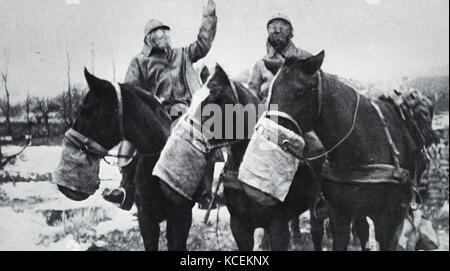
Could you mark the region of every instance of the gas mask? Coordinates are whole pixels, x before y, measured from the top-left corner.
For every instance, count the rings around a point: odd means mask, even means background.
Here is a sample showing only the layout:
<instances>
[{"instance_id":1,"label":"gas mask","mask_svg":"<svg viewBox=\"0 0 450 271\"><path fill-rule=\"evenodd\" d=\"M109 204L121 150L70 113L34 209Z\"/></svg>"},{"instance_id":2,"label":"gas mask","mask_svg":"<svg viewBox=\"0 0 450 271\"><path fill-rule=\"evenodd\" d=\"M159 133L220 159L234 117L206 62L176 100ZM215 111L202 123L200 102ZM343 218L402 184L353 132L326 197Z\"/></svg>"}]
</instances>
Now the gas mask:
<instances>
[{"instance_id":1,"label":"gas mask","mask_svg":"<svg viewBox=\"0 0 450 271\"><path fill-rule=\"evenodd\" d=\"M279 201L283 202L288 193L290 187L299 165L300 160L287 151L283 147L287 142L293 151L301 156L305 145L303 138L294 132L263 116L258 122L255 128L255 131L250 141L239 169L238 179L250 186L266 193L270 195ZM257 198L253 199L258 201L263 199ZM264 200L259 203L264 204Z\"/></svg>"},{"instance_id":2,"label":"gas mask","mask_svg":"<svg viewBox=\"0 0 450 271\"><path fill-rule=\"evenodd\" d=\"M179 119L166 143L161 153L160 157L153 170L153 175L158 177L174 190L189 200L193 200L193 197L201 181L206 170L207 160L206 156L208 152L207 145L207 140L201 132L201 131L192 125L190 117L187 113Z\"/></svg>"},{"instance_id":3,"label":"gas mask","mask_svg":"<svg viewBox=\"0 0 450 271\"><path fill-rule=\"evenodd\" d=\"M166 51L170 49L171 49L171 47L170 30L166 29L159 28L149 33L149 41L153 48L161 49L162 50Z\"/></svg>"},{"instance_id":4,"label":"gas mask","mask_svg":"<svg viewBox=\"0 0 450 271\"><path fill-rule=\"evenodd\" d=\"M107 152L102 146L79 133L73 129L69 129L66 133L63 142L62 153L60 161L57 168L53 174L53 182L61 186L66 187L72 190L90 195L93 195L99 187L100 181L98 176L100 160Z\"/></svg>"},{"instance_id":5,"label":"gas mask","mask_svg":"<svg viewBox=\"0 0 450 271\"><path fill-rule=\"evenodd\" d=\"M291 25L286 22L282 20L274 20L269 24L267 28L269 36L268 39L269 44L278 51L282 51L289 43L292 37L293 37Z\"/></svg>"}]
</instances>

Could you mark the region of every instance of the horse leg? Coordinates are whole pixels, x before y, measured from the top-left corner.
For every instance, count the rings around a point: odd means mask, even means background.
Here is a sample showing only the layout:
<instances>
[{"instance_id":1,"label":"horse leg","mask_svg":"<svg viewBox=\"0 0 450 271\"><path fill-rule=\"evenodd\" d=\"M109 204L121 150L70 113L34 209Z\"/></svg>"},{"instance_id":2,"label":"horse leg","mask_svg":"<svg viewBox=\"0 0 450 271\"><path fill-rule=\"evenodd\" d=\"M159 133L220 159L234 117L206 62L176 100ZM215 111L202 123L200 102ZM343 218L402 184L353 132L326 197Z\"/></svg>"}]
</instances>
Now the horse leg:
<instances>
[{"instance_id":1,"label":"horse leg","mask_svg":"<svg viewBox=\"0 0 450 271\"><path fill-rule=\"evenodd\" d=\"M301 241L300 224L299 216L294 217L289 223L290 235L291 243L293 246L295 251L297 247L301 245Z\"/></svg>"},{"instance_id":2,"label":"horse leg","mask_svg":"<svg viewBox=\"0 0 450 271\"><path fill-rule=\"evenodd\" d=\"M253 250L254 242L254 228L250 226L244 221L237 217L232 215L230 218L230 227L234 238L240 251L251 251Z\"/></svg>"},{"instance_id":3,"label":"horse leg","mask_svg":"<svg viewBox=\"0 0 450 271\"><path fill-rule=\"evenodd\" d=\"M398 225L401 224L402 216L396 216L393 214L385 214L383 215L375 216L373 220L375 228L376 241L378 241L381 251L389 251L393 249L392 244L393 238Z\"/></svg>"},{"instance_id":4,"label":"horse leg","mask_svg":"<svg viewBox=\"0 0 450 271\"><path fill-rule=\"evenodd\" d=\"M353 227L359 239L361 246L362 251L367 251L370 250L366 248L366 245L369 240L369 225L366 217L356 217L353 221Z\"/></svg>"},{"instance_id":5,"label":"horse leg","mask_svg":"<svg viewBox=\"0 0 450 271\"><path fill-rule=\"evenodd\" d=\"M170 207L168 211L167 228L166 234L168 245L168 251L186 251L187 247L187 241L192 221L192 207L188 204L177 204Z\"/></svg>"},{"instance_id":6,"label":"horse leg","mask_svg":"<svg viewBox=\"0 0 450 271\"><path fill-rule=\"evenodd\" d=\"M271 250L276 251L287 251L289 246L289 222L288 220L281 217L275 217L271 222L267 228L267 231L270 237L270 244Z\"/></svg>"},{"instance_id":7,"label":"horse leg","mask_svg":"<svg viewBox=\"0 0 450 271\"><path fill-rule=\"evenodd\" d=\"M326 219L318 219L314 217L315 216L311 214L310 222L311 226L311 230L310 230L314 247L315 251L322 251L322 244L324 232L324 220Z\"/></svg>"},{"instance_id":8,"label":"horse leg","mask_svg":"<svg viewBox=\"0 0 450 271\"><path fill-rule=\"evenodd\" d=\"M350 237L350 225L352 220L350 215L333 209L330 215L330 224L332 232L333 238L333 251L346 251L347 249Z\"/></svg>"},{"instance_id":9,"label":"horse leg","mask_svg":"<svg viewBox=\"0 0 450 271\"><path fill-rule=\"evenodd\" d=\"M160 233L159 223L163 220L165 216L163 208L164 204L161 190L159 186L159 182L155 179L147 176L151 176L151 168L147 166L143 159L139 159L138 161L134 179L134 185L136 190L135 201L138 212L138 218L139 226L145 249L154 251L158 250Z\"/></svg>"},{"instance_id":10,"label":"horse leg","mask_svg":"<svg viewBox=\"0 0 450 271\"><path fill-rule=\"evenodd\" d=\"M300 223L298 215L297 217L293 218L289 223L290 232L292 237L299 236L300 236Z\"/></svg>"},{"instance_id":11,"label":"horse leg","mask_svg":"<svg viewBox=\"0 0 450 271\"><path fill-rule=\"evenodd\" d=\"M139 227L143 241L145 250L148 251L157 251L159 246L160 229L158 220L153 218L152 215L147 213L143 205L136 198L136 202L138 213L138 221Z\"/></svg>"}]
</instances>

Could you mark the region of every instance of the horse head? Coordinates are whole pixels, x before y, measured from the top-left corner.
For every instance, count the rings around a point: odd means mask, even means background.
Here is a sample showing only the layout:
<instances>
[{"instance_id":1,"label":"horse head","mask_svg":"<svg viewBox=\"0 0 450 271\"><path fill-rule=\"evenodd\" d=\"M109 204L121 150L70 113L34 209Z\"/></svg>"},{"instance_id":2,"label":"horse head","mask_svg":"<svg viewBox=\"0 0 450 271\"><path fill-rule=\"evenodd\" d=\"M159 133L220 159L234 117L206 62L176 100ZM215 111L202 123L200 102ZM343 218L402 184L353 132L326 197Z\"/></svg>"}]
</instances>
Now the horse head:
<instances>
[{"instance_id":1,"label":"horse head","mask_svg":"<svg viewBox=\"0 0 450 271\"><path fill-rule=\"evenodd\" d=\"M115 87L108 81L100 79L89 73L86 68L84 71L89 90L86 95L80 108L79 108L74 122L71 128L90 139L101 144L106 149L110 149L119 143L121 137L119 129L118 102Z\"/></svg>"},{"instance_id":2,"label":"horse head","mask_svg":"<svg viewBox=\"0 0 450 271\"><path fill-rule=\"evenodd\" d=\"M213 73L203 70L201 74L210 74L204 82L202 89L197 92L193 99L190 109L191 114L198 119L202 126L203 130L207 130L207 132L213 132L214 135L213 142L249 138L249 133L253 128L259 116L258 113L263 111L261 102L255 97L241 84L230 79L228 75L220 65L216 64ZM214 127L213 131L209 131L212 126Z\"/></svg>"},{"instance_id":3,"label":"horse head","mask_svg":"<svg viewBox=\"0 0 450 271\"><path fill-rule=\"evenodd\" d=\"M300 59L296 57L287 58L285 62L273 80L271 89L268 98L269 110L277 110L285 113L294 118L300 126L303 132L307 132L313 129L315 120L317 120L320 112L319 74L318 74L324 59L324 51L315 56L312 56L306 59ZM273 109L276 105L277 109Z\"/></svg>"},{"instance_id":4,"label":"horse head","mask_svg":"<svg viewBox=\"0 0 450 271\"><path fill-rule=\"evenodd\" d=\"M229 77L222 67L218 64L216 64L214 72L209 76L204 85L207 90L208 94L206 98L202 103L202 107L209 104L214 104L221 105L230 104L234 105L239 103L239 98L237 92L235 88L235 83L231 81Z\"/></svg>"},{"instance_id":5,"label":"horse head","mask_svg":"<svg viewBox=\"0 0 450 271\"><path fill-rule=\"evenodd\" d=\"M108 151L118 144L123 140L129 140L141 153L161 151L169 134L170 118L165 111L163 106L150 94L139 88L126 84L114 85L108 81L100 79L91 74L85 69L84 73L89 89L78 112L71 128L65 134L61 159L57 169L54 173L55 181L60 191L69 198L75 200L84 200L94 193L99 187L99 180L98 175L100 159L108 155Z\"/></svg>"}]
</instances>

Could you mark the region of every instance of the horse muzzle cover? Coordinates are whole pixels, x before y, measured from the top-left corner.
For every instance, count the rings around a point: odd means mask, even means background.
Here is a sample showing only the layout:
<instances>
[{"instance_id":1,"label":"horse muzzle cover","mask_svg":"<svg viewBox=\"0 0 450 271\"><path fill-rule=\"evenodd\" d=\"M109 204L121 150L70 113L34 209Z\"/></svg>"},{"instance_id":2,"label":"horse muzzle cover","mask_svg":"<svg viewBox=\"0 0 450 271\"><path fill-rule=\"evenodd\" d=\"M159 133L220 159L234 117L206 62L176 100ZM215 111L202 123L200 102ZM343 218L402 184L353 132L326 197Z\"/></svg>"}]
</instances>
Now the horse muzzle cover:
<instances>
[{"instance_id":1,"label":"horse muzzle cover","mask_svg":"<svg viewBox=\"0 0 450 271\"><path fill-rule=\"evenodd\" d=\"M53 182L61 186L66 187L72 190L85 193L92 196L99 187L100 181L98 176L99 172L99 166L101 157L87 153L79 146L84 146L99 154L105 154L108 152L102 146L86 137L74 130L72 128L66 132L63 144L62 152L60 161L56 169L53 173Z\"/></svg>"},{"instance_id":2,"label":"horse muzzle cover","mask_svg":"<svg viewBox=\"0 0 450 271\"><path fill-rule=\"evenodd\" d=\"M153 175L158 177L174 190L189 200L193 200L193 196L202 180L206 170L207 160L206 156L207 152L207 140L200 131L189 123L190 120L188 114L181 118L173 129L160 155L160 157L153 170Z\"/></svg>"},{"instance_id":3,"label":"horse muzzle cover","mask_svg":"<svg viewBox=\"0 0 450 271\"><path fill-rule=\"evenodd\" d=\"M239 173L238 177L240 181L269 195L282 202L285 200L295 174L301 161L282 147L283 143L288 142L293 149L295 149L297 154L302 154L305 143L302 137L290 130L267 118L262 117L258 122L255 128L255 132L250 141L239 169Z\"/></svg>"}]
</instances>

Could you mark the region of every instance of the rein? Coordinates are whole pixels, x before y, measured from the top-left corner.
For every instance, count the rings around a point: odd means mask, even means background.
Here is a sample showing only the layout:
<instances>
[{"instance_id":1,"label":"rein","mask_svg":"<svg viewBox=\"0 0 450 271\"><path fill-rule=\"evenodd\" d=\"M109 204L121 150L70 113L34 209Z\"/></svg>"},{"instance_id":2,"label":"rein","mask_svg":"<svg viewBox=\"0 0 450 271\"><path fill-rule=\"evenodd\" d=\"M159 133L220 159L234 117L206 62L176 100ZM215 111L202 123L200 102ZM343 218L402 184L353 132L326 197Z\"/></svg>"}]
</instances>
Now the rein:
<instances>
[{"instance_id":1,"label":"rein","mask_svg":"<svg viewBox=\"0 0 450 271\"><path fill-rule=\"evenodd\" d=\"M265 112L264 112L262 117L268 117L272 116L279 117L286 119L293 123L298 130L299 134L299 135L303 135L302 130L299 125L297 121L290 115L286 113L281 111L269 110Z\"/></svg>"},{"instance_id":2,"label":"rein","mask_svg":"<svg viewBox=\"0 0 450 271\"><path fill-rule=\"evenodd\" d=\"M336 143L333 147L326 151L322 154L314 157L306 158L306 160L311 161L313 161L321 158L327 155L333 151L338 147L350 136L354 129L356 122L358 110L359 110L361 96L355 89L355 92L357 96L357 102L354 113L352 123L352 125L350 129L342 139Z\"/></svg>"}]
</instances>

